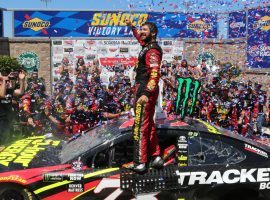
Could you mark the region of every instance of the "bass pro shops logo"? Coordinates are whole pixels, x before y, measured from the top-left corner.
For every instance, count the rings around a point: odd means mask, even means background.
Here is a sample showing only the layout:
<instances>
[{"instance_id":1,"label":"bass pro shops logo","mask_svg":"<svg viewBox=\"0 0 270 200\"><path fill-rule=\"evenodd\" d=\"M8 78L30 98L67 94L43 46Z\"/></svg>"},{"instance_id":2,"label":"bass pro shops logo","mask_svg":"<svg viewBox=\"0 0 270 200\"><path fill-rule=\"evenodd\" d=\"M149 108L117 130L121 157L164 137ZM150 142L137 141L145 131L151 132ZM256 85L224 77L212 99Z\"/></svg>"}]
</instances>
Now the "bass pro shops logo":
<instances>
[{"instance_id":1,"label":"bass pro shops logo","mask_svg":"<svg viewBox=\"0 0 270 200\"><path fill-rule=\"evenodd\" d=\"M29 15L27 15L26 13L25 18L28 21L26 21L22 24L23 28L28 29L30 29L37 32L38 31L42 31L42 33L47 34L49 33L46 31L46 27L47 28L51 25L50 22L51 21L45 21L41 19L36 17L32 19L31 19Z\"/></svg>"}]
</instances>

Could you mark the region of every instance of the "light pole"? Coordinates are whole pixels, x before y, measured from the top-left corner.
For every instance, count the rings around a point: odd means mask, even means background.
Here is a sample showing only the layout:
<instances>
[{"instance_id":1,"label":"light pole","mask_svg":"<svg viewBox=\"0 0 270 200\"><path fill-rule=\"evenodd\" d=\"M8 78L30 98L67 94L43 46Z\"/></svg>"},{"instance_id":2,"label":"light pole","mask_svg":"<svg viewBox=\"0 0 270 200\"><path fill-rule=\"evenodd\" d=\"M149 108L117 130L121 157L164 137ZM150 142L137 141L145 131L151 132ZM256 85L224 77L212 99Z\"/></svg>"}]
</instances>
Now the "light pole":
<instances>
[{"instance_id":1,"label":"light pole","mask_svg":"<svg viewBox=\"0 0 270 200\"><path fill-rule=\"evenodd\" d=\"M46 8L47 6L48 2L51 2L51 0L41 0L41 1L46 3Z\"/></svg>"}]
</instances>

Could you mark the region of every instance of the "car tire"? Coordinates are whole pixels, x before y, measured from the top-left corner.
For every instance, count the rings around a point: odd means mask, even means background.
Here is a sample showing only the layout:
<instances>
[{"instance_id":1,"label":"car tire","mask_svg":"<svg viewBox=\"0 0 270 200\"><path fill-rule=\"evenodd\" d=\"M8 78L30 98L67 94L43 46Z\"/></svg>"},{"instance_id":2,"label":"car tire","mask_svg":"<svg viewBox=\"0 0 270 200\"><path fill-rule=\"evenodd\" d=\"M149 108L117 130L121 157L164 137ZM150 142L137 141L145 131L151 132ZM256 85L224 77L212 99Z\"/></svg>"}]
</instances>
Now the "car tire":
<instances>
[{"instance_id":1,"label":"car tire","mask_svg":"<svg viewBox=\"0 0 270 200\"><path fill-rule=\"evenodd\" d=\"M0 199L3 200L36 200L35 196L29 190L18 185L12 184L7 184L5 185L0 185Z\"/></svg>"},{"instance_id":2,"label":"car tire","mask_svg":"<svg viewBox=\"0 0 270 200\"><path fill-rule=\"evenodd\" d=\"M258 195L258 192L254 190L247 188L241 188L243 189L239 189L233 190L231 191L226 194L222 195L223 196L218 199L219 200L229 200L227 199L232 200L258 200L260 199Z\"/></svg>"}]
</instances>

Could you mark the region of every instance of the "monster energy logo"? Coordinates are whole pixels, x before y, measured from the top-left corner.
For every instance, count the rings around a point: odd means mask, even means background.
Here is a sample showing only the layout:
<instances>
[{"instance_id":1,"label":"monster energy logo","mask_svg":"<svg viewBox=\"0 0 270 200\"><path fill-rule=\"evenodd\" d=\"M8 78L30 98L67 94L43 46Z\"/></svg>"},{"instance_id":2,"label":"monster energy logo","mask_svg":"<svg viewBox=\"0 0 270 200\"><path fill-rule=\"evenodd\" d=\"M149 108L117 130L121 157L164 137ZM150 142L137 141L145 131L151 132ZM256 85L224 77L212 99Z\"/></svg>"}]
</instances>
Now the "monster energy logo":
<instances>
[{"instance_id":1,"label":"monster energy logo","mask_svg":"<svg viewBox=\"0 0 270 200\"><path fill-rule=\"evenodd\" d=\"M47 173L49 174L44 174L43 177L43 181L46 182L56 182L64 180L63 179L63 175L61 174L53 174Z\"/></svg>"},{"instance_id":2,"label":"monster energy logo","mask_svg":"<svg viewBox=\"0 0 270 200\"><path fill-rule=\"evenodd\" d=\"M181 115L182 120L186 115L187 112L190 116L193 113L195 104L197 99L197 95L198 95L201 84L198 80L195 80L191 78L179 78L177 79L178 83L178 91L176 103L176 113Z\"/></svg>"}]
</instances>

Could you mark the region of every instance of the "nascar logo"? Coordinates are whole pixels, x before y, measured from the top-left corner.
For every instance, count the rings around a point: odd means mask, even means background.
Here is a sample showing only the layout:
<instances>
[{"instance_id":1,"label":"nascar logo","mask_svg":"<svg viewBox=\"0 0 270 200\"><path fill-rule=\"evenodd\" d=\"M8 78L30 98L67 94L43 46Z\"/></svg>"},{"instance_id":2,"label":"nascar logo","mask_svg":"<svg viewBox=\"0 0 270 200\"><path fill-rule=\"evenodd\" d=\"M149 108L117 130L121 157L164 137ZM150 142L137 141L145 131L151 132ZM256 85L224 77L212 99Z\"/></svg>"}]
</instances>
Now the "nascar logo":
<instances>
[{"instance_id":1,"label":"nascar logo","mask_svg":"<svg viewBox=\"0 0 270 200\"><path fill-rule=\"evenodd\" d=\"M39 31L43 29L44 28L48 28L50 25L50 21L43 21L42 19L36 18L32 18L34 19L31 19L27 21L26 20L23 24L23 28L29 28L35 31Z\"/></svg>"}]
</instances>

